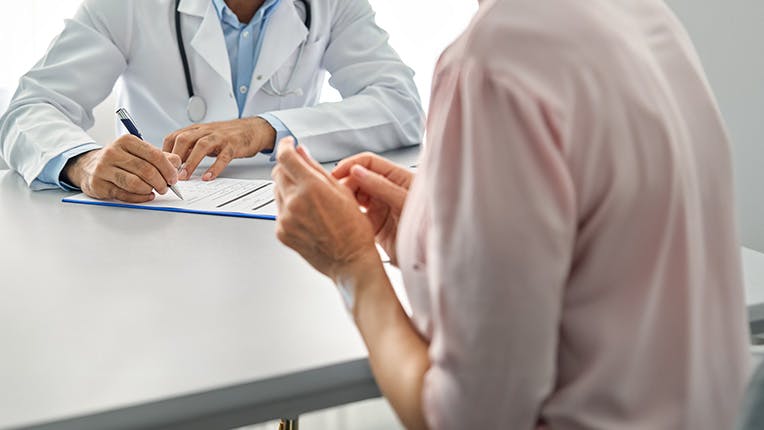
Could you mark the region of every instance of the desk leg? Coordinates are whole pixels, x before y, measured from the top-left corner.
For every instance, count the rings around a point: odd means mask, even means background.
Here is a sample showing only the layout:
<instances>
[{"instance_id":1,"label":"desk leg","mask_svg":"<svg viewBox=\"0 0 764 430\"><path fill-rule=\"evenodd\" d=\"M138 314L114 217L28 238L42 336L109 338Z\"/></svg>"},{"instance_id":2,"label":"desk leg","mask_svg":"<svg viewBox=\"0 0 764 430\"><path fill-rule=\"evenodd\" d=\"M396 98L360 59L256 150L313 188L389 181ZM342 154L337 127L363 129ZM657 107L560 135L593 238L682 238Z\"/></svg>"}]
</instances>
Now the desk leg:
<instances>
[{"instance_id":1,"label":"desk leg","mask_svg":"<svg viewBox=\"0 0 764 430\"><path fill-rule=\"evenodd\" d=\"M299 421L298 417L288 419L284 418L281 419L279 427L279 430L299 430Z\"/></svg>"}]
</instances>

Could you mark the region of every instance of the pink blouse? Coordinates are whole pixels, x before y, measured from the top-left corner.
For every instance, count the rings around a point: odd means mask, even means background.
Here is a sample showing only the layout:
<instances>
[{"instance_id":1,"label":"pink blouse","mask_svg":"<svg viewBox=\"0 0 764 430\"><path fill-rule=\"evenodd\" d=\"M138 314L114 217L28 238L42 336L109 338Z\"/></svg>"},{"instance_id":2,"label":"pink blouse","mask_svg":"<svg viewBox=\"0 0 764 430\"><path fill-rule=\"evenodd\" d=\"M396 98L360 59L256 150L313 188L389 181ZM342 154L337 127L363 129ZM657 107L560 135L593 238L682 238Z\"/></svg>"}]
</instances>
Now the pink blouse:
<instances>
[{"instance_id":1,"label":"pink blouse","mask_svg":"<svg viewBox=\"0 0 764 430\"><path fill-rule=\"evenodd\" d=\"M442 56L436 69L428 128L429 140L400 225L398 254L413 312L413 324L428 341L432 366L426 376L423 398L426 417L433 429L530 429L540 425L553 429L728 429L733 426L748 374L747 332L739 250L734 217L730 147L720 114L689 38L666 4L656 0L484 0L469 28Z\"/></svg>"}]
</instances>

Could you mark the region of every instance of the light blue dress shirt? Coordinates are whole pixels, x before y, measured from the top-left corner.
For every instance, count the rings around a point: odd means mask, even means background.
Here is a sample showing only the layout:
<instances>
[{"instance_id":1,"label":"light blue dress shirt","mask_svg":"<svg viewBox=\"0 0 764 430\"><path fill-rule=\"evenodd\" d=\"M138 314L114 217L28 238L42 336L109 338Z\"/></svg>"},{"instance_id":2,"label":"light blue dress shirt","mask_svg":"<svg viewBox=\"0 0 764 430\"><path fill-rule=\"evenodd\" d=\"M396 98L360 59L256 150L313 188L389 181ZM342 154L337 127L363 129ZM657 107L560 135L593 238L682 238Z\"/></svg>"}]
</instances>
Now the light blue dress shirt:
<instances>
[{"instance_id":1,"label":"light blue dress shirt","mask_svg":"<svg viewBox=\"0 0 764 430\"><path fill-rule=\"evenodd\" d=\"M212 0L220 20L228 53L231 72L231 80L239 109L240 116L243 111L249 91L253 73L258 60L263 38L268 21L280 0L266 0L247 24L241 23L238 18L223 0Z\"/></svg>"},{"instance_id":2,"label":"light blue dress shirt","mask_svg":"<svg viewBox=\"0 0 764 430\"><path fill-rule=\"evenodd\" d=\"M245 24L241 23L223 0L212 0L221 23L230 64L231 74L231 80L236 97L240 119L246 102L252 77L259 55L265 30L271 15L281 0L267 0L257 11L249 23ZM76 189L69 184L60 181L60 175L68 160L89 151L101 148L93 143L87 143L68 150L49 161L36 180L44 183L54 185L68 191ZM274 146L284 137L293 136L289 129L277 118L271 114L265 113L258 116L267 121L276 131ZM268 154L272 151L262 151Z\"/></svg>"}]
</instances>

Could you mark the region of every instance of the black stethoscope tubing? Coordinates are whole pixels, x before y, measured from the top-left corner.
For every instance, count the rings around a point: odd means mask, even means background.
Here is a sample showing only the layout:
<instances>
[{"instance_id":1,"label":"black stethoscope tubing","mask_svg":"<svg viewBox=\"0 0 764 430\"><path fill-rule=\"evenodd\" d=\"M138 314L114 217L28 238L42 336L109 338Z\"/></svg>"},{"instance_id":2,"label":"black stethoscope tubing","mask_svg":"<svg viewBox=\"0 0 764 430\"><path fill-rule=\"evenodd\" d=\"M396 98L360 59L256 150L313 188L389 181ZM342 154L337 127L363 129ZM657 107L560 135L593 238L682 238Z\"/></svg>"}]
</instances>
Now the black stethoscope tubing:
<instances>
[{"instance_id":1,"label":"black stethoscope tubing","mask_svg":"<svg viewBox=\"0 0 764 430\"><path fill-rule=\"evenodd\" d=\"M180 54L184 72L187 89L188 90L189 98L193 98L194 94L189 65L182 35L179 7L181 0L176 0L175 15L175 27L178 47Z\"/></svg>"},{"instance_id":2,"label":"black stethoscope tubing","mask_svg":"<svg viewBox=\"0 0 764 430\"><path fill-rule=\"evenodd\" d=\"M177 44L183 66L184 74L189 100L189 107L188 111L189 119L193 122L198 122L206 115L206 106L201 98L195 95L193 87L191 74L186 51L183 40L180 18L179 6L181 0L176 0L175 9L175 25ZM299 0L304 4L305 14L304 23L309 32L310 30L312 16L310 3L306 0ZM202 104L202 108L201 118L192 114L192 106L195 99Z\"/></svg>"}]
</instances>

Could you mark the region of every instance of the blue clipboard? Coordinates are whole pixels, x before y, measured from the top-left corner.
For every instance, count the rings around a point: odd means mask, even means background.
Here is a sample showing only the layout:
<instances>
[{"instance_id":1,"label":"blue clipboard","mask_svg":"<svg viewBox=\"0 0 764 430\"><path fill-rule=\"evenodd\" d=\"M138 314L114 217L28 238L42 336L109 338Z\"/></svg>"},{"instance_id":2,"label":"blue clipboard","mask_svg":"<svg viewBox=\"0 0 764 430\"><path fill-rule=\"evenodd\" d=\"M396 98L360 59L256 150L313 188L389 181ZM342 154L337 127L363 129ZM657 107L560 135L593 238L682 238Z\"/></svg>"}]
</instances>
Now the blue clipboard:
<instances>
[{"instance_id":1,"label":"blue clipboard","mask_svg":"<svg viewBox=\"0 0 764 430\"><path fill-rule=\"evenodd\" d=\"M209 211L192 209L157 206L148 206L126 203L122 203L106 201L86 201L69 198L63 198L61 202L97 206L101 206L125 208L145 210L168 212L184 213L208 215L248 218L270 220L276 220L276 216L264 214L257 214L238 212L229 212Z\"/></svg>"},{"instance_id":2,"label":"blue clipboard","mask_svg":"<svg viewBox=\"0 0 764 430\"><path fill-rule=\"evenodd\" d=\"M83 193L63 198L62 202L67 203L168 212L197 214L275 220L277 212L274 201L275 197L272 190L273 182L262 180L243 180L227 178L218 178L214 183L195 180L185 182L178 184L189 201L180 201L172 195L157 195L153 201L140 204L120 202L112 200L108 201L91 198Z\"/></svg>"}]
</instances>

